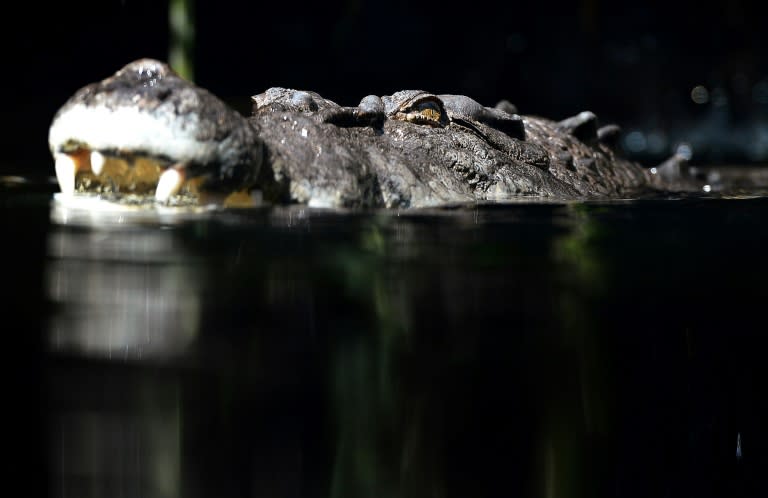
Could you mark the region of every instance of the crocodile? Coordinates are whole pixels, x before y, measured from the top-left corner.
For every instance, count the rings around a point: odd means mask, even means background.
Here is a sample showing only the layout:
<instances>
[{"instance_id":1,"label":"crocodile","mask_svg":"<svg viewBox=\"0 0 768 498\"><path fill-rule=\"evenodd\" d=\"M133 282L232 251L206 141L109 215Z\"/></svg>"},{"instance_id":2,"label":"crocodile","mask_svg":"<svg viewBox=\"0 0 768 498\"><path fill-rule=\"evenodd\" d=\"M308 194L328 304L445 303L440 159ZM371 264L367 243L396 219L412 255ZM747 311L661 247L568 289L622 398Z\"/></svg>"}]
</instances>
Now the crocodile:
<instances>
[{"instance_id":1,"label":"crocodile","mask_svg":"<svg viewBox=\"0 0 768 498\"><path fill-rule=\"evenodd\" d=\"M210 92L178 76L167 64L153 59L141 59L125 65L112 76L79 89L56 113L49 129L49 143L62 196L95 194L109 201L147 205L195 205L215 203L227 206L250 205L256 197L269 204L299 203L314 207L363 207L412 208L536 197L559 200L633 197L651 191L685 188L676 175L660 174L678 169L685 159L675 155L661 167L650 169L621 157L616 145L620 130L616 125L599 126L597 117L589 111L561 121L520 114L507 100L489 108L464 95L439 95L420 90L402 90L387 96L366 95L357 106L342 106L314 92L274 87L252 97L253 113L247 118Z\"/></svg>"}]
</instances>

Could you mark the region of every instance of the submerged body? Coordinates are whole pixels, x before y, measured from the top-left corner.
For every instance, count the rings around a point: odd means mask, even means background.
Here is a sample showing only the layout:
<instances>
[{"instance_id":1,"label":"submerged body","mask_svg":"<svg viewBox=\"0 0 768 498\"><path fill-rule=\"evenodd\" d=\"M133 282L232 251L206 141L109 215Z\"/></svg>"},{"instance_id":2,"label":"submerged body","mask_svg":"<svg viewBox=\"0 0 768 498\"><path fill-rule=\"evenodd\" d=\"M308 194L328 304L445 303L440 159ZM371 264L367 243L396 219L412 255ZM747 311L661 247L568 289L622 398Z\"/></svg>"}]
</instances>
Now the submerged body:
<instances>
[{"instance_id":1,"label":"submerged body","mask_svg":"<svg viewBox=\"0 0 768 498\"><path fill-rule=\"evenodd\" d=\"M205 90L182 79L159 61L145 59L129 64L108 79L82 88L57 112L50 129L49 144L56 161L57 177L63 193L94 192L113 200L142 203L199 204L211 199L228 203L251 190L259 190L265 200L277 203L298 203L326 207L419 207L533 196L560 199L629 197L652 189L681 188L635 163L622 159L612 147L619 128L612 126L597 128L597 118L587 111L560 123L533 116L518 116L508 102L490 109L465 96L432 94L410 90L383 97L367 96L355 107L343 107L312 92L273 88L254 97L253 117L246 119Z\"/></svg>"}]
</instances>

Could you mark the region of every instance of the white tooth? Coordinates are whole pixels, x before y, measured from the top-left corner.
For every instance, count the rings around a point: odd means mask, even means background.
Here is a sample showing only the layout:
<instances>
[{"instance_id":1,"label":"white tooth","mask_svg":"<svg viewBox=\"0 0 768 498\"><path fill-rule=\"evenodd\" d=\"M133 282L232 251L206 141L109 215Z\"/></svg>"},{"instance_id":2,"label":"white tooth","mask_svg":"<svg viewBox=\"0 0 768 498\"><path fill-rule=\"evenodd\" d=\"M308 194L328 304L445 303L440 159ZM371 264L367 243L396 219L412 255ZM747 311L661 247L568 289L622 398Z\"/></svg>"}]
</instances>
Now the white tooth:
<instances>
[{"instance_id":1,"label":"white tooth","mask_svg":"<svg viewBox=\"0 0 768 498\"><path fill-rule=\"evenodd\" d=\"M100 175L103 169L106 159L104 155L97 151L91 151L90 157L91 169L96 176Z\"/></svg>"},{"instance_id":2,"label":"white tooth","mask_svg":"<svg viewBox=\"0 0 768 498\"><path fill-rule=\"evenodd\" d=\"M77 163L70 155L63 153L57 153L55 159L55 170L60 189L63 194L70 195L74 193L75 187L75 175L77 171Z\"/></svg>"},{"instance_id":3,"label":"white tooth","mask_svg":"<svg viewBox=\"0 0 768 498\"><path fill-rule=\"evenodd\" d=\"M181 187L184 181L184 176L183 172L175 168L167 168L161 175L158 182L155 195L156 201L164 202L177 193Z\"/></svg>"}]
</instances>

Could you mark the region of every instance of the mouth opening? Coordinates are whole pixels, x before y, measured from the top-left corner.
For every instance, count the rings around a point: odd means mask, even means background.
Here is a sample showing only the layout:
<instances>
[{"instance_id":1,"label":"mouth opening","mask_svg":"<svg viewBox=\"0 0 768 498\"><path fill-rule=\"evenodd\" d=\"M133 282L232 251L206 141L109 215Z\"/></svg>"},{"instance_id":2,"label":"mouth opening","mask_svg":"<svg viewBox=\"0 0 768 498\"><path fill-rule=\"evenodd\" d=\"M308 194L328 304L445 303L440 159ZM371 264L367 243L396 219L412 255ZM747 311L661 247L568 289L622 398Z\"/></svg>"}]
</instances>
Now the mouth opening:
<instances>
[{"instance_id":1,"label":"mouth opening","mask_svg":"<svg viewBox=\"0 0 768 498\"><path fill-rule=\"evenodd\" d=\"M170 159L143 154L93 150L84 147L55 153L56 175L61 191L65 196L84 195L97 195L106 201L128 205L196 206L214 204L230 207L249 207L254 206L257 198L248 191L241 190L226 192L217 191L206 188L207 176L191 175L185 164L173 163Z\"/></svg>"}]
</instances>

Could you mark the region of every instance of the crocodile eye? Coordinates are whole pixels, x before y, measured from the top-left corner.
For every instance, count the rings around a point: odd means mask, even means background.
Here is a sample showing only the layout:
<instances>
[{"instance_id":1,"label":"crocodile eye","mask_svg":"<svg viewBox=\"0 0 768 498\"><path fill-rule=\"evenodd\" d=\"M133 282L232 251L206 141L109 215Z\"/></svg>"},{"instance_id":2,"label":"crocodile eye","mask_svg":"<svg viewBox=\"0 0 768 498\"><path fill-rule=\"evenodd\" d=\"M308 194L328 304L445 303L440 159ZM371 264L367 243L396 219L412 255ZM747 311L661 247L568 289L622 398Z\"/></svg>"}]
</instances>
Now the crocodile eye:
<instances>
[{"instance_id":1,"label":"crocodile eye","mask_svg":"<svg viewBox=\"0 0 768 498\"><path fill-rule=\"evenodd\" d=\"M431 121L440 122L441 118L441 111L439 107L435 102L431 101L424 102L418 103L415 107L414 111L418 112L425 120Z\"/></svg>"},{"instance_id":2,"label":"crocodile eye","mask_svg":"<svg viewBox=\"0 0 768 498\"><path fill-rule=\"evenodd\" d=\"M443 126L445 122L443 110L439 102L432 100L423 100L415 103L402 111L400 114L401 119L418 124L422 124L432 126Z\"/></svg>"}]
</instances>

